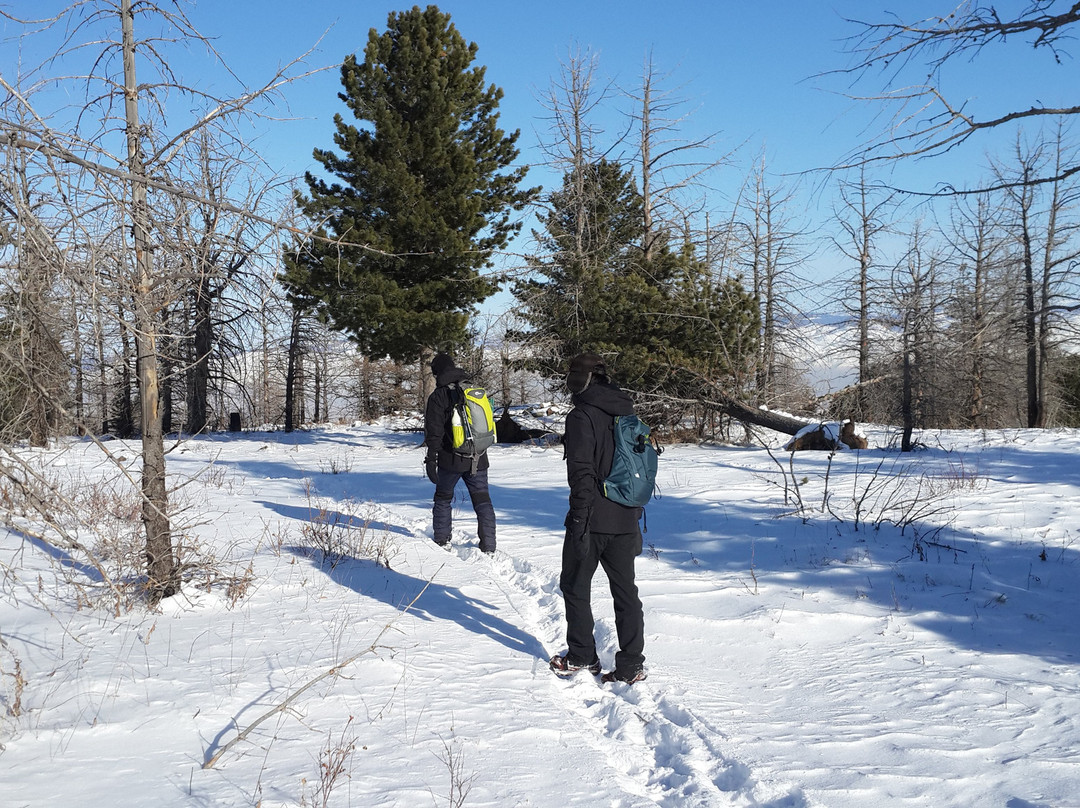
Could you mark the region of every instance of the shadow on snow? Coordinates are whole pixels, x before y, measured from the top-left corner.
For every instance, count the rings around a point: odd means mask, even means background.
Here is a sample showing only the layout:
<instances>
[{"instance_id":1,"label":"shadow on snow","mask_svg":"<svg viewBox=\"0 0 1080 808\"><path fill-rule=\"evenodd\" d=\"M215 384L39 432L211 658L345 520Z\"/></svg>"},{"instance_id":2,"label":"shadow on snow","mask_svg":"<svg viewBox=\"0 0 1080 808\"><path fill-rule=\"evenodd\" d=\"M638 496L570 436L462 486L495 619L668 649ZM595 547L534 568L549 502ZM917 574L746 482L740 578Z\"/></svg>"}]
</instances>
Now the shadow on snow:
<instances>
[{"instance_id":1,"label":"shadow on snow","mask_svg":"<svg viewBox=\"0 0 1080 808\"><path fill-rule=\"evenodd\" d=\"M538 639L495 615L497 607L483 600L466 595L460 589L413 577L365 560L348 557L342 558L332 565L322 562L307 548L288 546L283 549L309 561L338 584L366 597L379 601L422 620L453 622L478 635L490 638L513 651L546 660L546 651Z\"/></svg>"},{"instance_id":2,"label":"shadow on snow","mask_svg":"<svg viewBox=\"0 0 1080 808\"><path fill-rule=\"evenodd\" d=\"M1071 621L1080 552L1069 544L1043 544L1029 528L1027 540L999 539L935 524L910 524L904 532L890 525L854 527L821 514L809 520L787 515L776 489L752 478L780 477L780 468L752 471L735 465L749 450L715 446L715 461L706 450L704 462L715 468L739 468L756 494L752 500L701 483L700 465L694 470L700 491L667 490L647 507L646 551L680 575L717 575L741 590L751 568L761 583L805 591L830 590L901 613L918 625L953 639L958 645L993 653L1022 653L1069 665L1080 659L1080 640ZM1004 444L952 451L932 449L904 456L883 449L836 456L832 474L848 473L857 462L866 474L881 462L888 475L928 471L1009 483L1051 481L1080 486L1078 467L1069 453ZM235 466L246 473L296 479L316 477L317 496L374 501L384 505L430 506L432 488L417 468L416 475L379 469L313 474L286 463L238 461ZM528 488L500 485L497 461L490 475L492 496L500 524L548 535L547 542L558 541L566 508L565 481L541 480ZM418 603L426 619L451 619L529 653L543 655L539 642L485 611L486 605L437 585ZM399 607L422 587L422 582L390 572L397 585L384 584L385 601ZM372 435L371 445L378 449L416 447L415 435ZM819 474L826 468L826 454L806 455L798 459L798 473ZM263 503L289 519L309 520L308 506ZM347 566L332 573L356 589L364 576ZM328 439L354 445L368 438L333 434ZM464 520L472 517L466 494L457 493ZM380 529L414 536L406 527L379 524ZM303 438L318 442L326 432Z\"/></svg>"}]
</instances>

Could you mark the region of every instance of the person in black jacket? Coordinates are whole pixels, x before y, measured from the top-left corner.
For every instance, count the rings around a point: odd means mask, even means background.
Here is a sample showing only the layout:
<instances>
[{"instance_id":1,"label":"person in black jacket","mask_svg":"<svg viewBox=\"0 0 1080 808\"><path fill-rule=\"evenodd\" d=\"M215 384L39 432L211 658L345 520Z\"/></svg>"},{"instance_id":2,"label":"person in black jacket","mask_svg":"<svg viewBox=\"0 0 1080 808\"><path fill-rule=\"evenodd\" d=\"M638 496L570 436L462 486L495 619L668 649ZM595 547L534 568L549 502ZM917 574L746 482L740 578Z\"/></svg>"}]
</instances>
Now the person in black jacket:
<instances>
[{"instance_id":1,"label":"person in black jacket","mask_svg":"<svg viewBox=\"0 0 1080 808\"><path fill-rule=\"evenodd\" d=\"M449 549L452 525L452 500L457 481L464 479L477 519L480 551L492 555L496 548L496 521L488 484L489 460L485 452L478 460L474 471L472 459L454 452L451 442L450 422L455 396L460 395L460 384L467 379L466 371L455 366L452 358L444 353L438 353L431 362L431 370L436 379L436 388L427 400L425 414L425 469L428 477L435 486L433 510L433 536L436 544Z\"/></svg>"},{"instance_id":2,"label":"person in black jacket","mask_svg":"<svg viewBox=\"0 0 1080 808\"><path fill-rule=\"evenodd\" d=\"M604 362L598 355L587 353L573 358L566 381L575 408L566 417L564 444L570 492L560 580L567 620L567 655L553 657L549 664L556 674L568 676L584 668L597 675L601 669L593 636L594 622L591 606L591 581L598 566L604 566L614 604L619 649L612 672L604 674L603 681L634 682L644 680L644 628L643 611L635 581L635 558L642 553L642 537L638 524L642 511L641 507L627 507L603 496L603 482L610 471L614 452L614 417L634 413L631 398L608 378Z\"/></svg>"}]
</instances>

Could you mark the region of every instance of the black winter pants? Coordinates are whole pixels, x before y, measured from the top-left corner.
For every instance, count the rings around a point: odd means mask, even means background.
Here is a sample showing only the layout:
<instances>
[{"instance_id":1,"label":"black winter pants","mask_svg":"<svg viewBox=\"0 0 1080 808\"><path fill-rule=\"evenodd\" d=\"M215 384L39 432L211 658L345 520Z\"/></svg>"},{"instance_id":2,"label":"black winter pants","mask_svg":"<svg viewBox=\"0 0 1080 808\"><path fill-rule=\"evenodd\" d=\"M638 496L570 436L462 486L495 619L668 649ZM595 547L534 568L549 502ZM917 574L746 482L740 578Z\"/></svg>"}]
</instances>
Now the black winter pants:
<instances>
[{"instance_id":1,"label":"black winter pants","mask_svg":"<svg viewBox=\"0 0 1080 808\"><path fill-rule=\"evenodd\" d=\"M438 480L434 494L433 515L433 535L435 542L441 545L450 541L452 526L452 502L455 488L458 480L464 480L477 518L479 545L482 552L493 552L496 548L496 524L494 511L489 492L487 469L478 470L475 473L456 471L439 467L437 474Z\"/></svg>"},{"instance_id":2,"label":"black winter pants","mask_svg":"<svg viewBox=\"0 0 1080 808\"><path fill-rule=\"evenodd\" d=\"M590 533L588 554L580 559L573 542L564 539L560 582L566 611L568 655L572 662L587 665L597 659L594 635L594 621L591 604L591 583L597 567L602 565L608 578L614 605L616 629L620 648L615 657L615 670L618 676L630 677L643 667L644 630L643 611L635 581L635 559L642 551L642 537L639 530L629 534Z\"/></svg>"}]
</instances>

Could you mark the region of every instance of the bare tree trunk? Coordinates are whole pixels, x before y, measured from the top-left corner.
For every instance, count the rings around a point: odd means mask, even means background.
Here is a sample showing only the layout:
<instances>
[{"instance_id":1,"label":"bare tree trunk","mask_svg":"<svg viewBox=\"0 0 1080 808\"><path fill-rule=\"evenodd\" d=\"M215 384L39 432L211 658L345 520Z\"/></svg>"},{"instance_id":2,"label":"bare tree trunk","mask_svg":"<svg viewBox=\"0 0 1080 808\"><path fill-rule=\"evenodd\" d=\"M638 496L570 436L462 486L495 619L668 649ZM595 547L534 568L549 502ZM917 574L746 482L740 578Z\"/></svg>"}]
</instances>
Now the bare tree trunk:
<instances>
[{"instance_id":1,"label":"bare tree trunk","mask_svg":"<svg viewBox=\"0 0 1080 808\"><path fill-rule=\"evenodd\" d=\"M974 263L974 282L972 308L972 327L971 364L972 382L969 406L969 415L972 426L983 427L985 418L984 389L985 366L984 349L984 331L986 315L986 306L988 263L988 249L987 238L982 229L986 223L985 213L988 203L980 199L979 206L980 215L977 224L980 229L976 236Z\"/></svg>"},{"instance_id":2,"label":"bare tree trunk","mask_svg":"<svg viewBox=\"0 0 1080 808\"><path fill-rule=\"evenodd\" d=\"M863 385L871 379L870 362L869 327L870 323L869 308L869 274L871 263L871 249L869 229L864 221L864 225L862 229L862 241L859 255L858 286L859 297L858 314L858 384ZM865 409L865 402L860 401L860 410Z\"/></svg>"},{"instance_id":3,"label":"bare tree trunk","mask_svg":"<svg viewBox=\"0 0 1080 808\"><path fill-rule=\"evenodd\" d=\"M72 349L75 375L74 384L74 410L78 434L84 434L85 401L84 403L85 391L84 354L85 349L78 311L78 307L72 306L71 319Z\"/></svg>"},{"instance_id":4,"label":"bare tree trunk","mask_svg":"<svg viewBox=\"0 0 1080 808\"><path fill-rule=\"evenodd\" d=\"M1046 232L1044 238L1040 286L1037 342L1039 355L1037 389L1039 404L1039 418L1037 426L1041 428L1047 426L1047 380L1051 346L1051 307L1054 296L1055 276L1055 253L1062 240L1059 230L1059 214L1068 207L1063 199L1063 194L1067 195L1060 179L1050 183L1050 197L1047 213ZM1056 145L1054 174L1060 176L1063 170L1062 157L1062 133L1059 128Z\"/></svg>"},{"instance_id":5,"label":"bare tree trunk","mask_svg":"<svg viewBox=\"0 0 1080 808\"><path fill-rule=\"evenodd\" d=\"M1023 306L1025 346L1026 350L1026 372L1025 383L1027 395L1027 427L1032 428L1037 427L1041 420L1041 402L1039 398L1038 377L1038 352L1036 294L1030 211L1032 188L1028 182L1030 172L1025 168L1024 176L1025 182L1022 188L1021 221L1021 240L1022 248L1024 301Z\"/></svg>"},{"instance_id":6,"label":"bare tree trunk","mask_svg":"<svg viewBox=\"0 0 1080 808\"><path fill-rule=\"evenodd\" d=\"M295 425L300 426L308 421L306 413L307 366L305 361L307 353L306 338L301 330L300 340L295 358L294 374L295 378L294 387L294 404L296 415Z\"/></svg>"},{"instance_id":7,"label":"bare tree trunk","mask_svg":"<svg viewBox=\"0 0 1080 808\"><path fill-rule=\"evenodd\" d=\"M935 340L935 323L938 305L937 296L937 281L938 263L933 255L926 256L922 232L916 229L902 269L897 268L893 284L893 296L899 305L898 320L901 326L901 389L900 412L903 429L901 451L912 451L912 435L915 427L924 427L935 405L935 392L932 385L934 367L939 358L935 352L940 349L940 340Z\"/></svg>"},{"instance_id":8,"label":"bare tree trunk","mask_svg":"<svg viewBox=\"0 0 1080 808\"><path fill-rule=\"evenodd\" d=\"M733 418L746 424L751 424L790 435L794 435L810 423L773 411L750 406L731 399L725 399L715 409Z\"/></svg>"},{"instance_id":9,"label":"bare tree trunk","mask_svg":"<svg viewBox=\"0 0 1080 808\"><path fill-rule=\"evenodd\" d=\"M16 420L32 446L47 446L62 416L63 408L61 402L68 372L67 363L60 339L63 330L61 309L55 295L54 286L64 264L64 256L55 243L54 234L39 220L25 150L14 144L6 151L11 164L1 183L0 194L5 198L4 213L12 215L0 223L0 244L16 246L14 273L10 288L1 289L6 337L12 342L9 357L13 364L8 373L14 371L19 380L5 378L3 382L17 384L16 398L21 414Z\"/></svg>"},{"instance_id":10,"label":"bare tree trunk","mask_svg":"<svg viewBox=\"0 0 1080 808\"><path fill-rule=\"evenodd\" d=\"M261 362L260 407L256 417L259 424L270 423L270 398L271 394L270 373L270 346L269 323L266 315L265 306L260 318L260 326L262 339Z\"/></svg>"},{"instance_id":11,"label":"bare tree trunk","mask_svg":"<svg viewBox=\"0 0 1080 808\"><path fill-rule=\"evenodd\" d=\"M138 92L135 73L134 20L130 0L121 0L120 10L122 25L125 90L125 112L128 152L128 168L132 176L132 225L135 254L134 314L138 380L141 408L143 521L145 529L149 600L152 604L179 592L179 577L173 553L169 520L164 448L159 407L159 386L155 333L155 308L146 185L140 138Z\"/></svg>"},{"instance_id":12,"label":"bare tree trunk","mask_svg":"<svg viewBox=\"0 0 1080 808\"><path fill-rule=\"evenodd\" d=\"M1080 193L1075 181L1065 179L1071 173L1067 166L1073 161L1064 149L1060 128L1055 139L1027 147L1018 139L1015 150L1018 169L1011 172L996 171L998 180L1005 188L1015 216L1015 238L1020 247L1019 276L1021 307L1018 323L1023 334L1025 362L1026 423L1029 428L1044 428L1049 421L1048 394L1052 380L1048 378L1052 358L1055 302L1075 291L1075 272L1080 263L1080 249L1070 242L1078 227L1066 213L1074 208ZM1052 178L1048 181L1040 179L1050 165Z\"/></svg>"},{"instance_id":13,"label":"bare tree trunk","mask_svg":"<svg viewBox=\"0 0 1080 808\"><path fill-rule=\"evenodd\" d=\"M296 402L299 372L301 345L301 312L294 307L291 325L287 356L287 364L285 384L284 425L285 433L295 430L297 410ZM302 390L300 395L302 399Z\"/></svg>"},{"instance_id":14,"label":"bare tree trunk","mask_svg":"<svg viewBox=\"0 0 1080 808\"><path fill-rule=\"evenodd\" d=\"M314 353L312 361L313 377L313 398L314 404L313 423L323 423L326 419L326 415L322 403L323 385L324 381L323 374L323 367L318 353Z\"/></svg>"},{"instance_id":15,"label":"bare tree trunk","mask_svg":"<svg viewBox=\"0 0 1080 808\"><path fill-rule=\"evenodd\" d=\"M799 232L791 229L788 211L791 206L791 193L781 188L770 187L767 178L764 153L753 174L754 190L752 200L748 202L747 222L742 223L748 234L745 263L750 272L758 313L758 345L755 372L757 402L775 406L781 396L780 371L786 352L779 323L795 314L791 291L794 287L794 270Z\"/></svg>"},{"instance_id":16,"label":"bare tree trunk","mask_svg":"<svg viewBox=\"0 0 1080 808\"><path fill-rule=\"evenodd\" d=\"M167 347L163 347L159 341L156 346L160 353L160 363L159 408L161 412L161 428L164 435L173 431L174 404L174 372L178 358L175 353L176 343L171 341L166 343ZM172 326L172 319L174 312L168 307L161 308L160 334L169 334Z\"/></svg>"},{"instance_id":17,"label":"bare tree trunk","mask_svg":"<svg viewBox=\"0 0 1080 808\"><path fill-rule=\"evenodd\" d=\"M862 386L871 379L869 336L870 312L870 272L873 261L873 238L876 231L875 223L868 205L868 191L865 175L865 167L860 174L859 197L859 214L857 251L858 267L858 288L859 296L857 320L858 324L858 382ZM864 409L864 402L860 402L860 409ZM861 392L860 397L866 394Z\"/></svg>"},{"instance_id":18,"label":"bare tree trunk","mask_svg":"<svg viewBox=\"0 0 1080 808\"><path fill-rule=\"evenodd\" d=\"M650 52L646 57L638 91L627 93L641 110L634 116L639 128L638 154L642 205L642 235L641 247L643 263L647 265L656 257L667 236L664 231L673 227L683 218L688 206L699 206L687 196L691 189L701 187L704 176L724 162L726 157L696 160L691 152L713 153L713 134L697 140L686 140L675 135L686 124L689 114L678 111L686 102L664 87L663 76L658 82L656 66Z\"/></svg>"},{"instance_id":19,"label":"bare tree trunk","mask_svg":"<svg viewBox=\"0 0 1080 808\"><path fill-rule=\"evenodd\" d=\"M839 249L856 264L855 286L857 290L857 302L847 303L850 296L846 291L840 295L846 309L855 318L858 343L856 347L858 363L855 414L862 419L871 418L872 406L868 392L872 378L870 333L872 297L875 284L873 276L877 238L890 227L885 217L893 205L893 193L887 193L881 196L871 191L866 174L866 167L861 166L858 181L842 186L841 197L846 215L840 215L840 225L847 237L844 243L836 242Z\"/></svg>"},{"instance_id":20,"label":"bare tree trunk","mask_svg":"<svg viewBox=\"0 0 1080 808\"><path fill-rule=\"evenodd\" d=\"M372 376L371 371L370 360L365 356L361 356L356 366L358 373L357 383L358 385L358 417L362 420L368 420L370 411Z\"/></svg>"},{"instance_id":21,"label":"bare tree trunk","mask_svg":"<svg viewBox=\"0 0 1080 808\"><path fill-rule=\"evenodd\" d=\"M643 75L642 87L640 131L641 135L641 183L643 230L642 259L646 265L654 258L657 236L655 232L653 190L652 186L653 172L652 142L654 135L652 127L652 96L654 72L650 61Z\"/></svg>"},{"instance_id":22,"label":"bare tree trunk","mask_svg":"<svg viewBox=\"0 0 1080 808\"><path fill-rule=\"evenodd\" d=\"M104 324L105 318L99 295L95 293L94 298L95 341L96 359L98 363L98 395L101 414L101 421L100 428L103 433L108 433L110 429L109 392L107 367L106 362Z\"/></svg>"},{"instance_id":23,"label":"bare tree trunk","mask_svg":"<svg viewBox=\"0 0 1080 808\"><path fill-rule=\"evenodd\" d=\"M419 360L419 375L417 388L419 392L418 408L422 413L426 406L427 399L434 390L436 381L430 370L430 365L431 361L434 357L434 351L429 348L424 348L421 352Z\"/></svg>"},{"instance_id":24,"label":"bare tree trunk","mask_svg":"<svg viewBox=\"0 0 1080 808\"><path fill-rule=\"evenodd\" d=\"M903 328L902 380L901 407L902 430L901 451L909 453L912 449L912 436L915 423L915 415L913 401L913 337L911 331L911 321L913 313L905 312L905 320Z\"/></svg>"},{"instance_id":25,"label":"bare tree trunk","mask_svg":"<svg viewBox=\"0 0 1080 808\"><path fill-rule=\"evenodd\" d=\"M553 89L547 102L554 121L557 142L544 148L555 165L561 167L573 183L574 244L572 254L566 257L566 264L575 268L567 279L571 285L565 292L574 303L569 312L564 343L555 352L566 357L579 350L584 327L582 299L585 295L586 269L592 274L594 262L587 253L586 229L590 222L590 184L587 172L593 171L600 156L594 143L596 132L590 120L596 107L606 96L606 89L596 90L593 82L598 58L591 54L573 54L562 68L562 84L557 90ZM558 363L558 359L550 356L549 361Z\"/></svg>"},{"instance_id":26,"label":"bare tree trunk","mask_svg":"<svg viewBox=\"0 0 1080 808\"><path fill-rule=\"evenodd\" d=\"M187 431L193 434L199 433L206 429L209 404L208 396L210 370L209 366L213 340L212 306L213 296L210 286L210 280L202 266L195 269L197 274L194 284L194 329L194 355L190 374L191 378Z\"/></svg>"},{"instance_id":27,"label":"bare tree trunk","mask_svg":"<svg viewBox=\"0 0 1080 808\"><path fill-rule=\"evenodd\" d=\"M1042 276L1040 280L1039 311L1037 322L1038 363L1036 388L1039 405L1037 427L1044 429L1047 425L1047 379L1051 344L1050 311L1053 282L1053 256L1056 239L1056 227L1059 208L1059 194L1058 183L1054 182L1052 188L1052 198L1048 213L1048 221L1043 254Z\"/></svg>"},{"instance_id":28,"label":"bare tree trunk","mask_svg":"<svg viewBox=\"0 0 1080 808\"><path fill-rule=\"evenodd\" d=\"M134 410L132 391L132 370L135 359L131 344L131 338L129 329L126 324L126 314L122 302L118 302L118 315L121 326L120 332L121 348L121 360L120 387L115 405L115 417L111 419L113 423L113 431L117 437L124 439L132 437L135 433Z\"/></svg>"}]
</instances>

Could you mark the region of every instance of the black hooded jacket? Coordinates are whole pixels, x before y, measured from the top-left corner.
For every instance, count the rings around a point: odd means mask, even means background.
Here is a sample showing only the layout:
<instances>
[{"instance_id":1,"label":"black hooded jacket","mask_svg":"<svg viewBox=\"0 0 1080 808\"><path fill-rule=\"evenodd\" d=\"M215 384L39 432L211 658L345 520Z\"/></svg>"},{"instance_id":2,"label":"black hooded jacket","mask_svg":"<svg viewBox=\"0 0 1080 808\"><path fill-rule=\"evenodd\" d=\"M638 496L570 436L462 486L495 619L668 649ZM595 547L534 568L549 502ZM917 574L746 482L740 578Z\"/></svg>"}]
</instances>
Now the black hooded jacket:
<instances>
[{"instance_id":1,"label":"black hooded jacket","mask_svg":"<svg viewBox=\"0 0 1080 808\"><path fill-rule=\"evenodd\" d=\"M437 454L439 468L465 473L471 471L472 463L471 458L455 453L451 443L450 421L453 407L454 385L460 385L468 380L467 372L461 368L451 366L436 376L437 387L428 398L425 411L425 444L429 456ZM477 470L487 469L490 464L486 451L478 460Z\"/></svg>"},{"instance_id":2,"label":"black hooded jacket","mask_svg":"<svg viewBox=\"0 0 1080 808\"><path fill-rule=\"evenodd\" d=\"M586 530L597 533L622 534L635 532L642 512L641 507L628 507L604 497L602 490L603 481L610 472L614 453L614 416L633 414L633 404L628 394L612 383L597 379L582 392L574 395L571 400L575 406L566 419L564 442L570 497L570 507L565 524L575 538Z\"/></svg>"}]
</instances>

